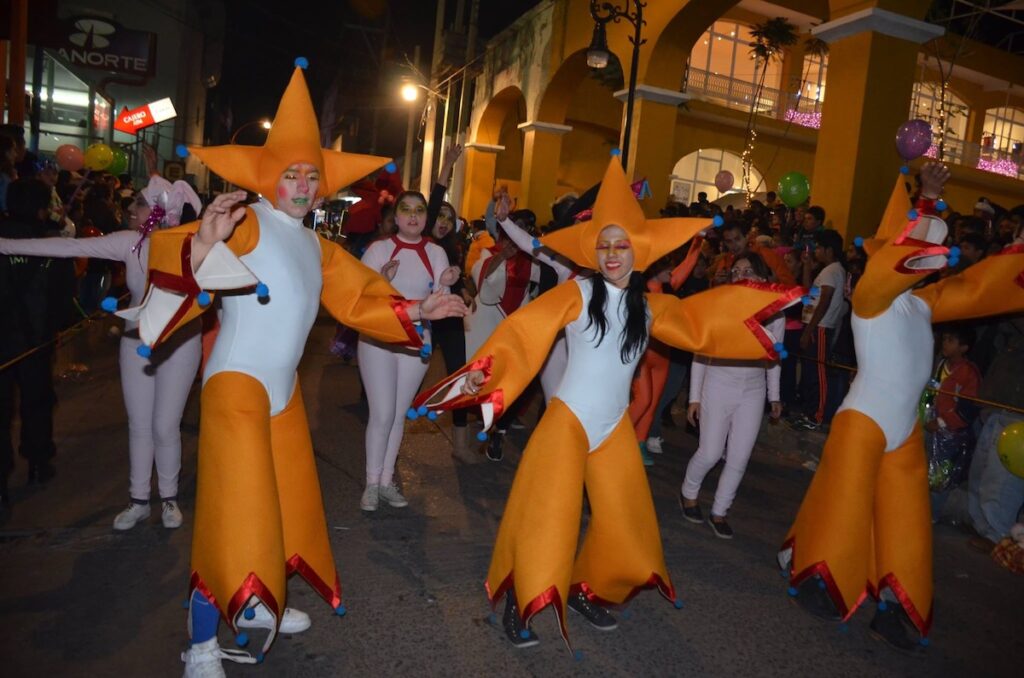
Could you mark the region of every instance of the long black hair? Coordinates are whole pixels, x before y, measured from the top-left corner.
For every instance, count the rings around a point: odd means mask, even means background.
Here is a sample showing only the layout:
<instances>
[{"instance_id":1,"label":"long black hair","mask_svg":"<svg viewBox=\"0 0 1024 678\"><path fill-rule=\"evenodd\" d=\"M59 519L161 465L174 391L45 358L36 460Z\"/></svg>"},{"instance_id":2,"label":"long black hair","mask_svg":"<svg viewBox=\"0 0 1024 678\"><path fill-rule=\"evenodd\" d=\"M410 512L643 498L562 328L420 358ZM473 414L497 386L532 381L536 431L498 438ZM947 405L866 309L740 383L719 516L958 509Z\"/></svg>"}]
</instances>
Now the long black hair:
<instances>
[{"instance_id":1,"label":"long black hair","mask_svg":"<svg viewBox=\"0 0 1024 678\"><path fill-rule=\"evenodd\" d=\"M624 365L628 363L645 349L648 337L648 324L647 307L645 298L646 286L643 274L633 271L630 276L624 299L626 316L626 326L620 342L620 357ZM588 307L588 323L586 329L594 326L598 345L603 341L608 330L606 311L608 295L604 278L598 273L591 278L592 288L591 298Z\"/></svg>"}]
</instances>

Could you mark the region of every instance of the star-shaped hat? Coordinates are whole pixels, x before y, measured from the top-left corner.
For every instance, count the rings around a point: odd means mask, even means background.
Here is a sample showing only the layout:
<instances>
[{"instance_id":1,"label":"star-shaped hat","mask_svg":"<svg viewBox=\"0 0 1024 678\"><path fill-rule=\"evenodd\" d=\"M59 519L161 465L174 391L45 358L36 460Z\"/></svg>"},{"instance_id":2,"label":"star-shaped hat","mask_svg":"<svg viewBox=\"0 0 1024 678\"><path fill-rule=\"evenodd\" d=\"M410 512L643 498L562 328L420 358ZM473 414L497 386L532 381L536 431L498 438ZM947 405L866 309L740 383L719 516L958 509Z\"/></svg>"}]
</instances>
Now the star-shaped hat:
<instances>
[{"instance_id":1,"label":"star-shaped hat","mask_svg":"<svg viewBox=\"0 0 1024 678\"><path fill-rule=\"evenodd\" d=\"M188 148L211 170L233 184L258 193L273 201L278 180L286 168L295 163L308 163L318 168L321 174L318 196L327 196L369 174L389 162L389 158L348 153L321 148L319 127L303 72L307 62L304 58L299 58L290 81L280 101L276 115L264 146L229 145Z\"/></svg>"},{"instance_id":2,"label":"star-shaped hat","mask_svg":"<svg viewBox=\"0 0 1024 678\"><path fill-rule=\"evenodd\" d=\"M700 232L712 226L716 222L707 218L676 218L646 219L618 158L613 156L606 171L589 220L557 231L540 239L542 244L586 268L597 269L596 246L600 232L609 225L619 226L627 233L633 246L636 271L643 271L656 261L682 245Z\"/></svg>"}]
</instances>

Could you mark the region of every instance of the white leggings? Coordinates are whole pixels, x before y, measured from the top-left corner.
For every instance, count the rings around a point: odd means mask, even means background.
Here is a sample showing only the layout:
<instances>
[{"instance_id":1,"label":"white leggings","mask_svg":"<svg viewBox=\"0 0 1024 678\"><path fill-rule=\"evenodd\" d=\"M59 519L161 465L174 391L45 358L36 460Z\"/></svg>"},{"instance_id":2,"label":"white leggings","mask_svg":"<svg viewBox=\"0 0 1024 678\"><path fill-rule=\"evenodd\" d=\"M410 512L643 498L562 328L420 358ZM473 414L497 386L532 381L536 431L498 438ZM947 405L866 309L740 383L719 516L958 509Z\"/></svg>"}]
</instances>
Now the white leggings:
<instances>
[{"instance_id":1,"label":"white leggings","mask_svg":"<svg viewBox=\"0 0 1024 678\"><path fill-rule=\"evenodd\" d=\"M403 437L406 414L425 376L429 365L416 352L398 347L387 347L361 338L358 345L358 363L369 406L369 418L366 430L366 477L368 485L391 485L399 450Z\"/></svg>"},{"instance_id":2,"label":"white leggings","mask_svg":"<svg viewBox=\"0 0 1024 678\"><path fill-rule=\"evenodd\" d=\"M120 367L122 388L129 422L130 498L139 501L148 501L150 497L152 470L155 461L158 479L158 488L161 499L177 497L181 460L180 423L190 390L196 376L201 356L201 338L197 327L182 338L175 337L154 351L153 360L142 358L135 352L142 341L136 338L123 337L120 344Z\"/></svg>"},{"instance_id":3,"label":"white leggings","mask_svg":"<svg viewBox=\"0 0 1024 678\"><path fill-rule=\"evenodd\" d=\"M711 512L715 517L725 517L732 504L743 476L759 432L764 410L765 396L764 369L760 370L762 377L759 384L754 380L745 384L725 384L715 378L715 368L707 369L701 396L699 447L689 462L682 488L683 498L696 501L703 479L725 454L725 465L720 475Z\"/></svg>"}]
</instances>

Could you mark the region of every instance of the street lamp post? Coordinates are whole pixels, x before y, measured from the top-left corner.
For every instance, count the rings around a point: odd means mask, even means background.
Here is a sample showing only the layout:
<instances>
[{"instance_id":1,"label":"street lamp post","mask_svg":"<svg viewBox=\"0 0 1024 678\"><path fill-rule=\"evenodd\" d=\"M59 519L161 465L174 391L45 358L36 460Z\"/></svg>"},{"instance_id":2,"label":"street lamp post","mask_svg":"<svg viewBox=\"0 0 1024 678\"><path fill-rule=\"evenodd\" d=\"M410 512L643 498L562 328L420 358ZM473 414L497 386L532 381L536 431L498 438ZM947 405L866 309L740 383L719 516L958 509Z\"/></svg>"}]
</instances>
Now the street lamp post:
<instances>
[{"instance_id":1,"label":"street lamp post","mask_svg":"<svg viewBox=\"0 0 1024 678\"><path fill-rule=\"evenodd\" d=\"M595 26L591 44L587 52L587 63L589 67L601 69L606 67L610 59L606 33L606 24L624 19L633 26L634 32L629 41L633 44L627 99L625 122L621 152L621 161L625 169L628 164L629 150L639 57L640 46L646 41L640 37L644 22L643 9L647 4L639 0L627 0L627 10L608 2L590 1L590 12L595 22ZM632 13L628 9L630 4L634 7Z\"/></svg>"},{"instance_id":2,"label":"street lamp post","mask_svg":"<svg viewBox=\"0 0 1024 678\"><path fill-rule=\"evenodd\" d=\"M244 124L233 133L229 141L230 144L234 144L240 133L247 128L258 124L265 130L269 131L273 125L269 119L260 119L258 120L254 120Z\"/></svg>"},{"instance_id":3,"label":"street lamp post","mask_svg":"<svg viewBox=\"0 0 1024 678\"><path fill-rule=\"evenodd\" d=\"M403 162L402 181L403 188L410 187L413 147L416 125L417 106L415 104L419 96L419 86L411 80L405 82L402 86L400 92L403 100L407 102L409 106L405 153ZM416 45L414 51L413 66L417 68L420 56L420 46Z\"/></svg>"}]
</instances>

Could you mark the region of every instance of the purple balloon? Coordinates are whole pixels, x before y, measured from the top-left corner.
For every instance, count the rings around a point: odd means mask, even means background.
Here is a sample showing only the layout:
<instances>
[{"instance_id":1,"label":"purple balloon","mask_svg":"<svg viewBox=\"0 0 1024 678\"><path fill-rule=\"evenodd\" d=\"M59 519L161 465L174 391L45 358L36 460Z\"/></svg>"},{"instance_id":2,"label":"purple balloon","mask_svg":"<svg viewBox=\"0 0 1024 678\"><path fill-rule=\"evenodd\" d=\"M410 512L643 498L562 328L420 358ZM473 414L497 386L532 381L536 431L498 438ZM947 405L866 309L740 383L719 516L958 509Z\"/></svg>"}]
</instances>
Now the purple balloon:
<instances>
[{"instance_id":1,"label":"purple balloon","mask_svg":"<svg viewBox=\"0 0 1024 678\"><path fill-rule=\"evenodd\" d=\"M925 154L932 145L933 135L931 125L926 121L919 119L912 119L901 125L896 136L896 144L899 154L907 161L911 161Z\"/></svg>"}]
</instances>

